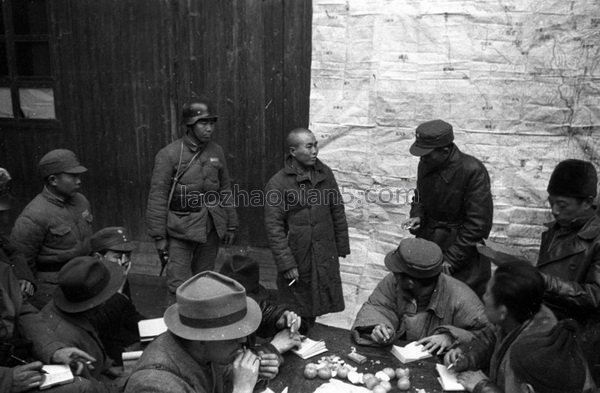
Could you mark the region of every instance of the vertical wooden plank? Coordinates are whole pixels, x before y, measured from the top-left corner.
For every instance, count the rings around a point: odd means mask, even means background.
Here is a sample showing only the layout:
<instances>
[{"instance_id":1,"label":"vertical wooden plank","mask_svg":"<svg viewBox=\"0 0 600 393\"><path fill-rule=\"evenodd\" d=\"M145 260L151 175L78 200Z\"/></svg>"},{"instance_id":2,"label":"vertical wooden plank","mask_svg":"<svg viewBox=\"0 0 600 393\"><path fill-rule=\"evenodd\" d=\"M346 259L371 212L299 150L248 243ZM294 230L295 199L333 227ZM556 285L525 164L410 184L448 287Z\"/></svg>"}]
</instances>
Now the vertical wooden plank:
<instances>
[{"instance_id":1,"label":"vertical wooden plank","mask_svg":"<svg viewBox=\"0 0 600 393\"><path fill-rule=\"evenodd\" d=\"M311 45L312 33L312 0L301 0L284 2L284 46L285 50L284 57L284 75L283 79L284 101L283 117L284 121L284 128L288 131L296 127L308 127L310 87Z\"/></svg>"},{"instance_id":2,"label":"vertical wooden plank","mask_svg":"<svg viewBox=\"0 0 600 393\"><path fill-rule=\"evenodd\" d=\"M284 107L283 84L284 62L284 9L283 0L268 0L263 2L264 24L265 98L265 144L267 149L266 156L270 159L263 163L264 173L264 179L267 180L280 169L284 155L283 136L286 131L284 127Z\"/></svg>"},{"instance_id":3,"label":"vertical wooden plank","mask_svg":"<svg viewBox=\"0 0 600 393\"><path fill-rule=\"evenodd\" d=\"M1 129L0 151L14 177L13 188L22 201L15 214L43 187L37 178L36 163L50 149L65 147L74 150L90 170L84 177L84 191L93 204L97 227L120 224L128 225L136 239L146 240L144 220L146 202L154 156L159 149L182 133L179 124L181 106L192 92L213 95L220 118L215 138L226 150L233 177L242 190L249 192L263 187L268 178L282 166L284 147L284 135L293 127L307 124L310 75L310 1L258 0L226 0L218 1L172 0L157 2L137 0L52 0L49 7L57 83L55 94L60 127L56 129ZM242 220L242 244L265 245L261 207L244 207L239 209Z\"/></svg>"}]
</instances>

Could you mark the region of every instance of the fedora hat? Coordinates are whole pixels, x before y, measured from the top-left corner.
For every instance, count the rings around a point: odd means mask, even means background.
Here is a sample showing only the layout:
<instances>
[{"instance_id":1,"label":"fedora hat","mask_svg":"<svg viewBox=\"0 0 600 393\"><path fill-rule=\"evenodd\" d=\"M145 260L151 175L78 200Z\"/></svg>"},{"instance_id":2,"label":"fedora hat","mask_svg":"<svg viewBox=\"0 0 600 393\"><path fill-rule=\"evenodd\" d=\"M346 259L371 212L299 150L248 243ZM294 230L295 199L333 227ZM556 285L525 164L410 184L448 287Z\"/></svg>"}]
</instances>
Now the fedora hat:
<instances>
[{"instance_id":1,"label":"fedora hat","mask_svg":"<svg viewBox=\"0 0 600 393\"><path fill-rule=\"evenodd\" d=\"M118 291L126 278L122 267L116 264L102 261L97 258L89 256L75 257L61 268L58 274L58 287L54 294L54 303L61 310L67 313L77 313L89 310L101 304L107 300Z\"/></svg>"},{"instance_id":2,"label":"fedora hat","mask_svg":"<svg viewBox=\"0 0 600 393\"><path fill-rule=\"evenodd\" d=\"M169 330L174 334L185 339L197 341L220 341L241 338L249 335L257 329L262 319L262 313L257 303L252 299L246 296L246 292L243 286L235 280L218 273L210 271L205 271L189 279L178 287L176 293L176 302L165 311L164 320Z\"/></svg>"},{"instance_id":3,"label":"fedora hat","mask_svg":"<svg viewBox=\"0 0 600 393\"><path fill-rule=\"evenodd\" d=\"M486 240L486 244L476 244L476 248L479 254L489 259L493 263L497 266L503 265L507 263L517 262L521 262L530 263L527 259L521 256L512 254L517 251L505 245L488 240Z\"/></svg>"},{"instance_id":4,"label":"fedora hat","mask_svg":"<svg viewBox=\"0 0 600 393\"><path fill-rule=\"evenodd\" d=\"M442 272L443 254L440 248L436 243L420 238L407 238L401 240L397 249L387 254L384 261L386 267L391 271L395 273L404 273L411 277L419 279L435 277Z\"/></svg>"},{"instance_id":5,"label":"fedora hat","mask_svg":"<svg viewBox=\"0 0 600 393\"><path fill-rule=\"evenodd\" d=\"M260 287L259 281L260 279L260 274L258 262L250 257L242 255L234 255L233 258L229 259L224 263L219 272L222 274L235 280L244 286L248 294L258 292Z\"/></svg>"}]
</instances>

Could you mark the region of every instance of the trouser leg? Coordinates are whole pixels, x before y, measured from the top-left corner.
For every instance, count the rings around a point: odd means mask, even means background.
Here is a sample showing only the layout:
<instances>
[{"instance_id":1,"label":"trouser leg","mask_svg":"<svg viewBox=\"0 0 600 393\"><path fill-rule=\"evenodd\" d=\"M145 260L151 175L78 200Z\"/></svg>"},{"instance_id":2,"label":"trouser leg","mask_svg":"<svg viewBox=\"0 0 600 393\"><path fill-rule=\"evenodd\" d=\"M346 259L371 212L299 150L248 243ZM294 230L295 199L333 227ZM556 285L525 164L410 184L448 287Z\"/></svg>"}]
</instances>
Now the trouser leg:
<instances>
[{"instance_id":1,"label":"trouser leg","mask_svg":"<svg viewBox=\"0 0 600 393\"><path fill-rule=\"evenodd\" d=\"M191 274L195 275L201 272L209 270L214 270L216 258L218 253L220 240L214 228L207 235L207 239L206 243L200 243L196 245L191 260Z\"/></svg>"},{"instance_id":2,"label":"trouser leg","mask_svg":"<svg viewBox=\"0 0 600 393\"><path fill-rule=\"evenodd\" d=\"M192 276L191 269L191 262L194 251L198 243L173 238L169 238L169 262L166 267L167 287L170 294L175 294L177 287Z\"/></svg>"}]
</instances>

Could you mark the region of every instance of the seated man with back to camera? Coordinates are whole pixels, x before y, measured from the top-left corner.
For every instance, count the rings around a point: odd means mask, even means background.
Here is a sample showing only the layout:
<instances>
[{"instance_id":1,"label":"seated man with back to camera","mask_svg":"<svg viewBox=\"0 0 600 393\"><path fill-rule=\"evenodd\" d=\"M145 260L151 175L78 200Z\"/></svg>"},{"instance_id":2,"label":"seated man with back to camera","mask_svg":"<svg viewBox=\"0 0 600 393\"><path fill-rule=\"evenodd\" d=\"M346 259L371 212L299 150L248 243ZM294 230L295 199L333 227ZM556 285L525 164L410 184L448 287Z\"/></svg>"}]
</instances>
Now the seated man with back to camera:
<instances>
[{"instance_id":1,"label":"seated man with back to camera","mask_svg":"<svg viewBox=\"0 0 600 393\"><path fill-rule=\"evenodd\" d=\"M286 304L282 304L265 288L259 283L260 271L258 262L251 257L239 255L234 255L232 259L226 261L219 272L233 279L243 285L246 290L247 295L258 303L262 312L262 318L261 323L256 332L256 336L262 339L271 339L268 343L263 344L269 349L280 355L301 344L299 333L306 334L308 327L307 322L302 323L302 318Z\"/></svg>"},{"instance_id":2,"label":"seated man with back to camera","mask_svg":"<svg viewBox=\"0 0 600 393\"><path fill-rule=\"evenodd\" d=\"M510 261L498 267L488 283L484 298L486 314L493 325L476 334L476 338L467 344L462 344L446 353L444 360L445 364L459 372L458 381L470 392L481 393L502 391L520 393L524 387L522 382L532 382L517 378L515 374L528 375L525 371L534 365L521 363L516 369L516 364L510 364L515 359L511 351L522 341L533 335L542 336L549 335L558 323L552 311L542 304L544 293L544 282L542 276L531 264L521 261ZM581 377L574 375L562 378L548 375L546 378L556 383L554 392L568 392L572 383L585 379L585 390L594 386L586 363L581 359ZM536 357L536 359L529 358L528 361L545 362L550 360ZM481 371L489 369L489 377Z\"/></svg>"},{"instance_id":3,"label":"seated man with back to camera","mask_svg":"<svg viewBox=\"0 0 600 393\"><path fill-rule=\"evenodd\" d=\"M482 303L474 292L465 284L442 272L443 255L440 247L430 241L418 238L402 239L396 250L387 254L385 258L385 265L392 273L383 278L358 313L351 332L353 339L360 345L383 346L392 344L396 339L416 341L424 345L424 349L439 355L457 342L468 342L473 336L473 332L485 328L488 324Z\"/></svg>"}]
</instances>

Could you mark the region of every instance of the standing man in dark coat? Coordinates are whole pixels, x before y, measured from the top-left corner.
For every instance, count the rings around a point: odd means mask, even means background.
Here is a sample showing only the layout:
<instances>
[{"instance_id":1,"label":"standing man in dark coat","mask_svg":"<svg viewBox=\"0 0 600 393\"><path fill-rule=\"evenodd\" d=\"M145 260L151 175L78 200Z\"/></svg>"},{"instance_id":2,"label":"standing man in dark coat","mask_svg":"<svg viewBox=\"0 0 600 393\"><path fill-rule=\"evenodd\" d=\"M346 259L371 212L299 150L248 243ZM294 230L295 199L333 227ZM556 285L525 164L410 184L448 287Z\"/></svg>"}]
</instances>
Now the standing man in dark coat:
<instances>
[{"instance_id":1,"label":"standing man in dark coat","mask_svg":"<svg viewBox=\"0 0 600 393\"><path fill-rule=\"evenodd\" d=\"M11 240L16 248L24 255L29 266L35 274L37 289L31 301L34 306L41 308L50 301L57 286L58 270L74 257L90 254L89 238L92 234L92 216L89 202L79 191L81 184L80 175L87 171L72 151L64 149L57 149L51 151L42 157L38 165L38 169L45 184L43 191L34 198L24 209L16 221L11 234Z\"/></svg>"},{"instance_id":2,"label":"standing man in dark coat","mask_svg":"<svg viewBox=\"0 0 600 393\"><path fill-rule=\"evenodd\" d=\"M312 325L316 316L344 310L344 303L340 273L339 257L344 257L350 253L348 231L342 198L336 181L330 168L317 159L318 151L317 142L313 133L309 129L298 128L290 132L287 138L289 153L284 167L269 180L265 190L265 225L270 247L274 256L278 271L277 286L282 297L281 301L287 303Z\"/></svg>"},{"instance_id":3,"label":"standing man in dark coat","mask_svg":"<svg viewBox=\"0 0 600 393\"><path fill-rule=\"evenodd\" d=\"M486 284L490 276L490 264L488 260L479 257L475 245L488 237L492 226L493 214L493 207L489 175L484 165L477 159L461 152L453 142L454 138L453 129L451 125L441 120L433 120L419 125L416 130L416 140L410 148L410 153L421 158L418 166L417 185L409 219L403 225L418 237L433 241L440 246L444 254L444 271L467 284L480 296L484 293Z\"/></svg>"},{"instance_id":4,"label":"standing man in dark coat","mask_svg":"<svg viewBox=\"0 0 600 393\"><path fill-rule=\"evenodd\" d=\"M223 149L211 139L218 116L214 115L208 101L204 98L195 102L183 105L183 122L186 127L186 135L161 149L156 155L147 208L146 218L149 235L154 239L156 248L159 252L168 253L169 257L166 273L170 300L174 302L174 295L178 286L193 275L206 270L213 270L221 239L227 244L232 244L239 224L231 195L230 179Z\"/></svg>"},{"instance_id":5,"label":"standing man in dark coat","mask_svg":"<svg viewBox=\"0 0 600 393\"><path fill-rule=\"evenodd\" d=\"M559 319L572 318L576 320L580 327L584 353L592 370L596 382L600 383L600 221L594 201L597 194L597 173L592 163L574 159L569 159L559 163L552 173L547 189L549 201L555 221L547 224L549 229L543 233L537 266L544 278L546 290L543 301L556 315Z\"/></svg>"}]
</instances>

